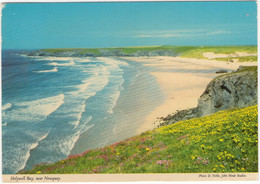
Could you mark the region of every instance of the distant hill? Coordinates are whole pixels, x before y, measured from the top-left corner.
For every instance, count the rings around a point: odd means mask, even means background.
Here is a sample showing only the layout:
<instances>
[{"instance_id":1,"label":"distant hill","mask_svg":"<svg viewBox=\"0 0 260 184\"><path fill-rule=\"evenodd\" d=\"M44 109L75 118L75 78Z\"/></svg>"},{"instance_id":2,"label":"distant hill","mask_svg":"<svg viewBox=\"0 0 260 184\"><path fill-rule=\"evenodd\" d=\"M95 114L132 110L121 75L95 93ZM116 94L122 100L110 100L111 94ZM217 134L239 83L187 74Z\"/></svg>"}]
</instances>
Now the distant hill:
<instances>
[{"instance_id":1,"label":"distant hill","mask_svg":"<svg viewBox=\"0 0 260 184\"><path fill-rule=\"evenodd\" d=\"M243 61L256 61L257 46L204 46L206 47L200 46L145 46L141 47L129 47L107 48L63 48L43 49L27 53L28 56L45 56L68 57L95 57L128 56L132 57L147 56L176 56L196 58L203 59L209 59L202 54L208 52L213 52L217 54L233 54L232 57L237 58L234 54L237 52L244 52L249 54L250 58L246 58L249 56L243 56ZM223 58L213 58L216 59L223 60Z\"/></svg>"}]
</instances>

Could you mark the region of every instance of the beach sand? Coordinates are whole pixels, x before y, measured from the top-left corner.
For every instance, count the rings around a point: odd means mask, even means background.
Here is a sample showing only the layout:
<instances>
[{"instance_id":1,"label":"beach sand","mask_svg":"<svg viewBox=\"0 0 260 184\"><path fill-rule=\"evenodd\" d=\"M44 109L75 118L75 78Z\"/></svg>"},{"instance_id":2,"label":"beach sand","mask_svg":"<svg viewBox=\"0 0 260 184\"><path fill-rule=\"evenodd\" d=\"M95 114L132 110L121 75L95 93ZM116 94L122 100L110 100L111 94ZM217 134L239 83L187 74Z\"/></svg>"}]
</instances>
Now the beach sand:
<instances>
[{"instance_id":1,"label":"beach sand","mask_svg":"<svg viewBox=\"0 0 260 184\"><path fill-rule=\"evenodd\" d=\"M196 59L177 57L157 56L155 57L124 57L124 59L128 59L134 61L143 63L146 66L150 66L150 74L156 77L157 81L162 89L166 97L164 103L156 107L151 113L146 116L145 121L136 132L139 133L155 128L160 122L160 117L165 117L169 114L176 112L178 110L182 110L198 106L197 105L197 101L206 88L207 84L213 79L218 76L223 74L216 74L216 71L223 69L229 71L237 70L240 65L247 66L257 65L257 63L239 63L235 62L231 63L213 60Z\"/></svg>"},{"instance_id":2,"label":"beach sand","mask_svg":"<svg viewBox=\"0 0 260 184\"><path fill-rule=\"evenodd\" d=\"M145 121L146 116L150 114L156 107L161 105L164 102L165 96L159 85L156 80L156 78L149 73L150 67L141 65L142 63L128 61L130 66L127 71L125 71L124 77L125 81L123 86L124 88L121 92L119 97L116 103L116 105L113 109L113 113L109 115L104 119L97 120L93 118L91 122L87 125L94 125L90 130L85 132L81 134L72 151L71 150L71 154L78 154L83 152L89 149L93 149L106 146L125 139L129 138L133 136L138 135L137 131L139 128ZM88 102L89 103L91 99L89 99Z\"/></svg>"},{"instance_id":3,"label":"beach sand","mask_svg":"<svg viewBox=\"0 0 260 184\"><path fill-rule=\"evenodd\" d=\"M197 100L204 91L208 83L213 79L221 74L216 74L216 71L223 69L229 71L236 70L241 65L257 65L257 63L238 63L234 62L228 64L224 62L209 60L190 59L178 57L158 56L156 57L122 57L118 59L128 60L135 63L132 69L136 71L136 76L133 81L131 74L128 78L128 83L122 91L111 116L99 122L93 121L95 126L85 133L81 134L71 153L72 154L78 154L88 149L92 149L109 145L114 143L139 134L148 130L155 129L160 122L160 118L176 112L176 110L183 110L197 106Z\"/></svg>"}]
</instances>

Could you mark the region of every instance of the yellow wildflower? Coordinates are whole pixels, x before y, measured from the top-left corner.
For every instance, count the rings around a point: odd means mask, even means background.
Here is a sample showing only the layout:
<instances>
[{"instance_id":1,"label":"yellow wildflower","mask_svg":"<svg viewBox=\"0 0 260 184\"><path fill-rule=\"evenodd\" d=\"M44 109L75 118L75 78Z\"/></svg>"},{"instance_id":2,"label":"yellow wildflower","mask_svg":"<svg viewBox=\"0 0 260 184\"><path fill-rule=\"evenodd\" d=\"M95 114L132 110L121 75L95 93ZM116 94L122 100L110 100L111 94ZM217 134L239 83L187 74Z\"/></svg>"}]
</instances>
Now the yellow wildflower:
<instances>
[{"instance_id":1,"label":"yellow wildflower","mask_svg":"<svg viewBox=\"0 0 260 184\"><path fill-rule=\"evenodd\" d=\"M42 171L38 171L37 174L40 174L41 172Z\"/></svg>"}]
</instances>

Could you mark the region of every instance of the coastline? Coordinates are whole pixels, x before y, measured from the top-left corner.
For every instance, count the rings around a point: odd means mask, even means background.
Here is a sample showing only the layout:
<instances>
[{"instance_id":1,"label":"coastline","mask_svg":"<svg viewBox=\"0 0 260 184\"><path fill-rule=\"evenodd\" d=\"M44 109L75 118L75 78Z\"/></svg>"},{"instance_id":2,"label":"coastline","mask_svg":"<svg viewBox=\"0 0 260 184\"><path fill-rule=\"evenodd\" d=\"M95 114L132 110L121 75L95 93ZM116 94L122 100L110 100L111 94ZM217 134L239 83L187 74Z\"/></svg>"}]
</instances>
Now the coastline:
<instances>
[{"instance_id":1,"label":"coastline","mask_svg":"<svg viewBox=\"0 0 260 184\"><path fill-rule=\"evenodd\" d=\"M163 103L155 108L151 113L147 115L144 122L137 131L138 135L143 132L154 128L160 124L160 117L164 117L177 111L195 107L197 106L197 101L203 92L210 81L216 77L223 74L217 74L216 72L220 70L226 70L230 72L237 69L240 65L249 66L257 65L257 62L254 63L250 62L239 63L237 62L229 63L215 60L197 59L177 57L159 56L153 57L123 57L136 62L141 62L146 66L150 66L151 68L150 74L154 76L166 97Z\"/></svg>"},{"instance_id":2,"label":"coastline","mask_svg":"<svg viewBox=\"0 0 260 184\"><path fill-rule=\"evenodd\" d=\"M149 115L155 108L163 103L165 99L165 95L161 89L154 76L150 74L150 67L146 66L142 63L136 62L129 59L123 58L118 58L116 57L111 59L121 60L127 62L130 66L124 74L124 80L123 89L120 93L120 95L114 108L113 109L113 113L106 118L101 121L92 121L89 125L92 123L95 125L87 132L81 134L70 154L78 154L90 149L94 149L106 146L123 140L134 136L138 135L138 130L145 120L145 117Z\"/></svg>"},{"instance_id":3,"label":"coastline","mask_svg":"<svg viewBox=\"0 0 260 184\"><path fill-rule=\"evenodd\" d=\"M129 57L113 58L113 59L126 61L131 64L129 68L134 72L126 72L129 76L124 76L125 80L124 90L122 91L111 116L104 120L103 124L111 124L105 126L101 124L96 131L83 133L78 140L71 151L69 155L78 155L89 149L94 149L110 145L115 143L140 134L144 132L155 128L159 125L161 117L165 117L170 114L174 113L175 111L195 107L198 99L203 92L210 81L216 77L223 74L217 74L216 71L223 70L230 72L237 69L240 65L257 65L257 62L253 63L228 63L219 61L194 59L177 57L158 56L154 57Z\"/></svg>"},{"instance_id":4,"label":"coastline","mask_svg":"<svg viewBox=\"0 0 260 184\"><path fill-rule=\"evenodd\" d=\"M160 123L160 118L176 112L178 110L182 110L198 106L197 105L197 101L210 81L216 77L223 74L217 74L216 71L223 70L230 72L237 69L241 65L257 65L257 63L230 63L214 60L198 59L177 57L165 56L155 56L149 57L146 56L142 57L119 57L114 59L121 59L130 63L136 63L131 65L133 70L139 71L133 75L128 77L128 79L135 76L133 80L124 86L125 89L122 91L118 100L117 104L113 110L114 112L113 117L110 117L99 123L111 124L108 126L104 125L96 125L91 129L96 129L96 130L84 133L80 137L71 152L71 154L78 154L84 152L85 150L98 148L109 145L140 134L146 131L156 128Z\"/></svg>"}]
</instances>

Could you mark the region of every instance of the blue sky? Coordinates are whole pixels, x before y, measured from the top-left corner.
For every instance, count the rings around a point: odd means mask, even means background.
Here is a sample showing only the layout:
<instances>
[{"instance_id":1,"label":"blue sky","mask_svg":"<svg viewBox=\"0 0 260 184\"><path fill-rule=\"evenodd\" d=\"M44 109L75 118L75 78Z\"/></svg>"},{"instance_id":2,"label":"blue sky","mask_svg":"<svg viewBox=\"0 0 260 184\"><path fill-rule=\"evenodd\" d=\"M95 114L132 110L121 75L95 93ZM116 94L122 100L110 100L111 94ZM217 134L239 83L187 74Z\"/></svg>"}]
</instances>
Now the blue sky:
<instances>
[{"instance_id":1,"label":"blue sky","mask_svg":"<svg viewBox=\"0 0 260 184\"><path fill-rule=\"evenodd\" d=\"M140 46L153 45L257 45L257 9L256 2L147 2L113 3L12 3L6 4L2 12L2 48L7 49L28 49L51 48L85 48L108 47Z\"/></svg>"}]
</instances>

